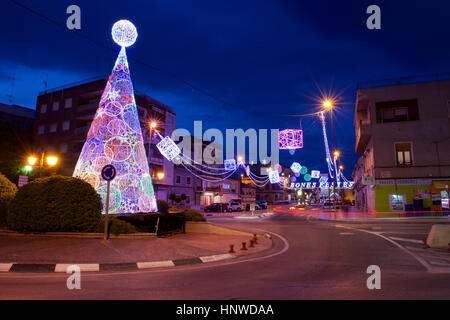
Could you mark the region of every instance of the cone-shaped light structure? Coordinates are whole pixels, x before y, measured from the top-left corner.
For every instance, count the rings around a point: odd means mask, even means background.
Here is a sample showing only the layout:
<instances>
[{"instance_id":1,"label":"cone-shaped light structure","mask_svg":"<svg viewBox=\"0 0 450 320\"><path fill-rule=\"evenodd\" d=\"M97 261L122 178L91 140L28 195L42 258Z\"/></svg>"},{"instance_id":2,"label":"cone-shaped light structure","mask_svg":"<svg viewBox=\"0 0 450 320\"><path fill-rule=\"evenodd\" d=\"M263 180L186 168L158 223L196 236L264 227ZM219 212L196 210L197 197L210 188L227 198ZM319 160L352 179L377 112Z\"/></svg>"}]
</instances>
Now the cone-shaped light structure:
<instances>
[{"instance_id":1,"label":"cone-shaped light structure","mask_svg":"<svg viewBox=\"0 0 450 320\"><path fill-rule=\"evenodd\" d=\"M105 210L106 196L106 182L101 177L101 170L107 164L113 164L116 168L117 174L110 187L109 213L121 214L122 213L153 212L157 211L157 205L145 150L144 143L134 96L133 86L131 81L125 46L133 44L137 36L136 30L131 22L124 20L119 20L113 27L112 34L114 39L121 47L117 60L102 95L100 102L78 160L73 176L83 179L91 184L102 198Z\"/></svg>"}]
</instances>

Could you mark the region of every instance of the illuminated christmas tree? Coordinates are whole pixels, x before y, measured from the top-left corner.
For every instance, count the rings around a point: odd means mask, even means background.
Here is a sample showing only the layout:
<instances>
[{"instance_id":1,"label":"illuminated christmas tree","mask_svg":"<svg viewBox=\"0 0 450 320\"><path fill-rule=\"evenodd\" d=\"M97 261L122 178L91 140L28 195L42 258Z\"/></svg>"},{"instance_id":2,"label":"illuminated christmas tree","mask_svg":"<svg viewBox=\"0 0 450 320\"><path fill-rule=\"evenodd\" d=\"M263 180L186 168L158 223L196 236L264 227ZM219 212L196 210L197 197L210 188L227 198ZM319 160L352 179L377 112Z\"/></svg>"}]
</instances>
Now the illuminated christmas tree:
<instances>
[{"instance_id":1,"label":"illuminated christmas tree","mask_svg":"<svg viewBox=\"0 0 450 320\"><path fill-rule=\"evenodd\" d=\"M113 164L116 168L117 174L110 187L109 213L123 214L121 213L153 212L157 211L156 201L145 150L144 143L134 96L133 86L131 81L125 47L131 46L137 39L137 31L133 24L126 20L120 20L113 25L112 36L115 42L122 47L112 72L109 77L98 107L74 171L73 176L78 177L90 183L102 198L104 205L106 201L106 183L101 177L101 170L107 164Z\"/></svg>"}]
</instances>

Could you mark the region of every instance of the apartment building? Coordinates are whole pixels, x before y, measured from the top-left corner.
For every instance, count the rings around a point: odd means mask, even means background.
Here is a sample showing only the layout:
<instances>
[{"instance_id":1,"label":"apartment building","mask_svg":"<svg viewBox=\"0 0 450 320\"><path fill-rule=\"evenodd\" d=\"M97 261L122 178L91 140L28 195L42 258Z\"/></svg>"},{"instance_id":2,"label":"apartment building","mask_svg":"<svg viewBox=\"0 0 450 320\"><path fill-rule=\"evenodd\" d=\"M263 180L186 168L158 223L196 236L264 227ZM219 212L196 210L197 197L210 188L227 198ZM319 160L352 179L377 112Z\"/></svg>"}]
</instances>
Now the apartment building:
<instances>
[{"instance_id":1,"label":"apartment building","mask_svg":"<svg viewBox=\"0 0 450 320\"><path fill-rule=\"evenodd\" d=\"M357 206L362 210L379 212L412 211L436 211L448 209L448 197L450 174L450 75L440 75L432 77L414 77L362 83L358 85L354 113L354 124L356 132L355 152L361 154L353 172L355 184L355 198Z\"/></svg>"},{"instance_id":2,"label":"apartment building","mask_svg":"<svg viewBox=\"0 0 450 320\"><path fill-rule=\"evenodd\" d=\"M35 143L37 147L36 153L55 154L60 158L58 172L64 175L72 175L75 165L80 153L96 111L103 91L105 87L107 79L99 78L70 84L41 92L37 98L34 131ZM135 91L135 98L144 138L147 155L157 198L167 200L169 190L173 182L173 163L168 161L160 154L155 144L159 141L153 131L151 145L149 133L149 121L157 120L157 130L163 135L170 135L175 127L176 116L172 108L146 95ZM163 179L158 179L158 173L164 172Z\"/></svg>"}]
</instances>

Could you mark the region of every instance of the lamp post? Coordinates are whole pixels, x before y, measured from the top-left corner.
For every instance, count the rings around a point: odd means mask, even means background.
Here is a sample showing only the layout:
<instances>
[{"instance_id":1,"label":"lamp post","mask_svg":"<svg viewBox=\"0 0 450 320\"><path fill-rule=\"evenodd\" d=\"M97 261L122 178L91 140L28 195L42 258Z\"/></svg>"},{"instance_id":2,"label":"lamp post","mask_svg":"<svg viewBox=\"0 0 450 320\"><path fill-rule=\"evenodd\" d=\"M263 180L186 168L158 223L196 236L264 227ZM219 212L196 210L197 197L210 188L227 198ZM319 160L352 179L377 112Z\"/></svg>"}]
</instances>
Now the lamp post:
<instances>
[{"instance_id":1,"label":"lamp post","mask_svg":"<svg viewBox=\"0 0 450 320\"><path fill-rule=\"evenodd\" d=\"M42 173L44 166L44 157L45 159L47 164L49 167L53 167L54 166L58 163L59 159L58 157L54 156L47 156L46 159L45 157L45 153L43 152L42 151L40 159L39 164L37 167L39 170L39 177L42 177ZM36 156L29 156L28 159L28 163L32 168L36 165L37 161L38 160Z\"/></svg>"},{"instance_id":2,"label":"lamp post","mask_svg":"<svg viewBox=\"0 0 450 320\"><path fill-rule=\"evenodd\" d=\"M149 171L150 171L149 174L152 175L152 170L150 165L151 151L152 134L152 130L156 128L157 126L157 125L156 121L150 121L149 126L149 142L148 153Z\"/></svg>"},{"instance_id":3,"label":"lamp post","mask_svg":"<svg viewBox=\"0 0 450 320\"><path fill-rule=\"evenodd\" d=\"M331 152L334 156L335 155L334 146L334 139L333 120L333 101L326 99L328 100L323 101L322 105L325 109L330 111L331 123L331 127L332 145ZM335 160L332 165L333 165L334 170L333 177L333 192L334 190L334 189L336 181L336 173L337 171L335 167Z\"/></svg>"}]
</instances>

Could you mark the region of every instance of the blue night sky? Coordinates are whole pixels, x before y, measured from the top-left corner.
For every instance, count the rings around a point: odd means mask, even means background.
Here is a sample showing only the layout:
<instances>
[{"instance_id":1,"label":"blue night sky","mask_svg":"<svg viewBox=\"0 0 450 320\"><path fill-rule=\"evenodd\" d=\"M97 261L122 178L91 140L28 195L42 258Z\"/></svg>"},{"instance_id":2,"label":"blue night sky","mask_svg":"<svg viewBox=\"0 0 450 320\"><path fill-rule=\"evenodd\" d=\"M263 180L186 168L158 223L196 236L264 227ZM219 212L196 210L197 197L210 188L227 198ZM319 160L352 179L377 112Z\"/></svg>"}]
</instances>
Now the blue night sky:
<instances>
[{"instance_id":1,"label":"blue night sky","mask_svg":"<svg viewBox=\"0 0 450 320\"><path fill-rule=\"evenodd\" d=\"M0 102L8 103L8 96L11 92L11 78L16 77L12 103L34 108L38 92L44 89L44 81L47 75L49 88L93 77L109 75L119 49L113 42L110 35L111 26L119 19L129 19L136 25L139 34L136 44L127 50L135 89L147 94L174 108L177 115L177 127L192 129L194 120L203 120L203 130L210 128L268 128L294 128L299 126L299 118L281 116L287 114L303 114L319 110L316 100L321 90L338 94L341 102L335 112L335 145L342 153L346 177L350 176L357 158L354 152L353 106L357 82L421 74L450 71L450 23L450 2L446 1L249 1L113 1L85 1L75 0L43 1L19 0L26 6L64 26L67 18L66 8L74 3L81 7L81 30L76 32L104 45L99 46L16 5L13 1L5 0L0 3L2 15L0 26L3 31L0 60ZM323 142L319 118L305 118L302 122L306 147L293 155L281 150L281 162L288 165L295 159L311 169L326 170ZM366 9L371 3L381 6L382 30L367 30L365 23L367 18ZM213 98L201 93L175 78L181 79L210 94Z\"/></svg>"}]
</instances>

